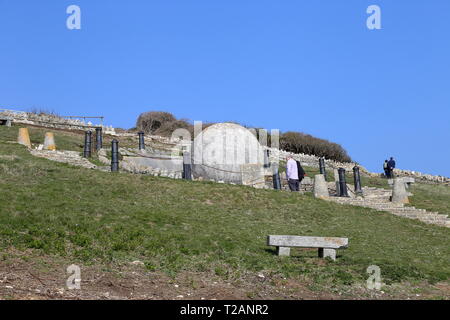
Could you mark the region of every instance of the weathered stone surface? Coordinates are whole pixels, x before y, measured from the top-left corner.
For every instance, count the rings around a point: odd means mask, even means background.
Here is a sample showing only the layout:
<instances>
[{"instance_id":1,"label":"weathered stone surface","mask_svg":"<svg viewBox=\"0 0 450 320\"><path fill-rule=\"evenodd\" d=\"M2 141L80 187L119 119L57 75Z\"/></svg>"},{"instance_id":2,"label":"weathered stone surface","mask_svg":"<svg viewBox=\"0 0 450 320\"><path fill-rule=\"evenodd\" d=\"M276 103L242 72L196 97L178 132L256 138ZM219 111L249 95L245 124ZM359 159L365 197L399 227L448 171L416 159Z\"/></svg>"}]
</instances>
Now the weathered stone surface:
<instances>
[{"instance_id":1,"label":"weathered stone surface","mask_svg":"<svg viewBox=\"0 0 450 320\"><path fill-rule=\"evenodd\" d=\"M328 198L329 196L329 194L328 187L323 174L319 174L315 176L314 183L314 197L319 198Z\"/></svg>"},{"instance_id":2,"label":"weathered stone surface","mask_svg":"<svg viewBox=\"0 0 450 320\"><path fill-rule=\"evenodd\" d=\"M45 135L44 145L43 149L46 150L54 151L56 150L56 146L54 136L55 135L51 132L47 132Z\"/></svg>"},{"instance_id":3,"label":"weathered stone surface","mask_svg":"<svg viewBox=\"0 0 450 320\"><path fill-rule=\"evenodd\" d=\"M277 255L280 256L290 256L290 248L288 247L277 247Z\"/></svg>"},{"instance_id":4,"label":"weathered stone surface","mask_svg":"<svg viewBox=\"0 0 450 320\"><path fill-rule=\"evenodd\" d=\"M318 254L320 258L325 258L329 257L330 258L334 261L336 260L336 250L334 249L323 248L319 248L318 250Z\"/></svg>"},{"instance_id":5,"label":"weathered stone surface","mask_svg":"<svg viewBox=\"0 0 450 320\"><path fill-rule=\"evenodd\" d=\"M264 164L264 157L263 148L259 143L254 134L249 130L239 125L231 123L219 123L206 128L199 134L196 137L193 144L192 161L192 171L194 179L202 178L239 184L243 184L243 176L248 182L247 175L242 175L242 170L248 168L242 165L251 165L260 166L262 171ZM259 171L251 169L253 173ZM251 172L249 176L254 176Z\"/></svg>"},{"instance_id":6,"label":"weathered stone surface","mask_svg":"<svg viewBox=\"0 0 450 320\"><path fill-rule=\"evenodd\" d=\"M340 191L339 174L338 169L334 169L334 180L336 191L336 195L340 195Z\"/></svg>"},{"instance_id":7,"label":"weathered stone surface","mask_svg":"<svg viewBox=\"0 0 450 320\"><path fill-rule=\"evenodd\" d=\"M17 142L22 145L26 146L29 148L31 148L31 144L28 129L26 128L20 128L19 131L18 138Z\"/></svg>"},{"instance_id":8,"label":"weathered stone surface","mask_svg":"<svg viewBox=\"0 0 450 320\"><path fill-rule=\"evenodd\" d=\"M340 249L348 247L348 238L326 237L297 236L281 235L269 235L267 238L267 245L271 246L286 247L291 247L314 248L319 248Z\"/></svg>"},{"instance_id":9,"label":"weathered stone surface","mask_svg":"<svg viewBox=\"0 0 450 320\"><path fill-rule=\"evenodd\" d=\"M405 187L405 184L402 178L395 178L393 188L391 201L395 203L409 203L408 194Z\"/></svg>"},{"instance_id":10,"label":"weathered stone surface","mask_svg":"<svg viewBox=\"0 0 450 320\"><path fill-rule=\"evenodd\" d=\"M264 175L264 171L262 166L258 164L243 164L241 166L242 184L245 185L249 186L253 186L261 188L264 186L265 182ZM224 180L219 180L223 182L224 184Z\"/></svg>"}]
</instances>

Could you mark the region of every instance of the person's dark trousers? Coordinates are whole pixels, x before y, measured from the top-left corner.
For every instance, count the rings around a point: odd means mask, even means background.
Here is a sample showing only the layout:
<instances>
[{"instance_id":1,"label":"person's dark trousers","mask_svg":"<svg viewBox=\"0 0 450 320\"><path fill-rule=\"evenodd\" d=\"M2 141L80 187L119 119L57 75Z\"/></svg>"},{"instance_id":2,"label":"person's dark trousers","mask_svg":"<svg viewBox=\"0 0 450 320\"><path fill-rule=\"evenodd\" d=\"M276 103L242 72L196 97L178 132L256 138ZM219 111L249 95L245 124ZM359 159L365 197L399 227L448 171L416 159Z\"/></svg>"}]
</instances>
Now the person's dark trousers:
<instances>
[{"instance_id":1,"label":"person's dark trousers","mask_svg":"<svg viewBox=\"0 0 450 320\"><path fill-rule=\"evenodd\" d=\"M395 178L393 168L390 168L389 173L389 177L390 179L394 179Z\"/></svg>"},{"instance_id":2,"label":"person's dark trousers","mask_svg":"<svg viewBox=\"0 0 450 320\"><path fill-rule=\"evenodd\" d=\"M289 179L288 182L289 187L291 191L299 191L299 180L297 179Z\"/></svg>"},{"instance_id":3,"label":"person's dark trousers","mask_svg":"<svg viewBox=\"0 0 450 320\"><path fill-rule=\"evenodd\" d=\"M390 178L390 174L389 169L385 168L387 169L384 169L385 175L388 179Z\"/></svg>"}]
</instances>

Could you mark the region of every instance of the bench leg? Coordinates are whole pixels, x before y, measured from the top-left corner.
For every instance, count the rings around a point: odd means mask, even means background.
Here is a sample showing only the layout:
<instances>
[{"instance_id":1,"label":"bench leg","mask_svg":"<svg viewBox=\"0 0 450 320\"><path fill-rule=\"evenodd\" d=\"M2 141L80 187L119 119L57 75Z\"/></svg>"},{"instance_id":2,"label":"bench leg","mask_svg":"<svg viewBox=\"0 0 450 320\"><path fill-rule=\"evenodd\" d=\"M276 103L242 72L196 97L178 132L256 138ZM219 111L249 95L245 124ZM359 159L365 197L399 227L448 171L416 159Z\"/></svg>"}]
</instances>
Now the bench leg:
<instances>
[{"instance_id":1,"label":"bench leg","mask_svg":"<svg viewBox=\"0 0 450 320\"><path fill-rule=\"evenodd\" d=\"M336 250L334 249L319 248L318 250L319 256L320 258L324 258L329 257L334 261L336 260Z\"/></svg>"},{"instance_id":2,"label":"bench leg","mask_svg":"<svg viewBox=\"0 0 450 320\"><path fill-rule=\"evenodd\" d=\"M288 247L277 247L277 252L278 256L290 256L290 248Z\"/></svg>"}]
</instances>

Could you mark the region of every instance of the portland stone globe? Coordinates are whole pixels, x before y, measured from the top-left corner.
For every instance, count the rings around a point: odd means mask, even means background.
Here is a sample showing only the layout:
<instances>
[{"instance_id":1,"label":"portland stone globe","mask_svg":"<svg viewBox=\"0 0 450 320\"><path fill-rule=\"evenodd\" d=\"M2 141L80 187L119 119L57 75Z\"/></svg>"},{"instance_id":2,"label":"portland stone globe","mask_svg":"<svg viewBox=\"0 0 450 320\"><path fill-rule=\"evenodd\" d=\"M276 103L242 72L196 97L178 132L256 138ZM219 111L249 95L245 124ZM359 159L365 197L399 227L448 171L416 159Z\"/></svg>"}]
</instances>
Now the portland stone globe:
<instances>
[{"instance_id":1,"label":"portland stone globe","mask_svg":"<svg viewBox=\"0 0 450 320\"><path fill-rule=\"evenodd\" d=\"M241 184L243 171L253 168L262 168L264 160L264 151L253 132L237 124L231 123L219 123L206 128L199 134L194 139L192 150L192 166L194 178L201 178L208 180L223 181L227 183L232 183Z\"/></svg>"}]
</instances>

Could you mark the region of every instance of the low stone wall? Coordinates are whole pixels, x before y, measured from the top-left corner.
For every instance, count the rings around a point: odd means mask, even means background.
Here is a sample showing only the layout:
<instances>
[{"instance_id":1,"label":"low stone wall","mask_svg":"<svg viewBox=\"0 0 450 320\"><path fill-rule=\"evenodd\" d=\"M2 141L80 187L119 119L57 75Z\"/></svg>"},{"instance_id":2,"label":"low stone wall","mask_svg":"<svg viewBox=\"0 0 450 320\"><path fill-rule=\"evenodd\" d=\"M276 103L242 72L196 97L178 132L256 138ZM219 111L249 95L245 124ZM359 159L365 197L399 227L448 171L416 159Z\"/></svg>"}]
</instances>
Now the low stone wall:
<instances>
[{"instance_id":1,"label":"low stone wall","mask_svg":"<svg viewBox=\"0 0 450 320\"><path fill-rule=\"evenodd\" d=\"M116 135L115 130L112 126L106 126L99 124L95 125L90 122L86 122L76 119L68 119L60 117L55 115L43 114L39 114L28 112L5 109L0 109L0 117L7 117L11 119L13 123L17 123L43 127L60 129L79 130L93 130L98 127L102 128L104 133L107 134Z\"/></svg>"}]
</instances>

